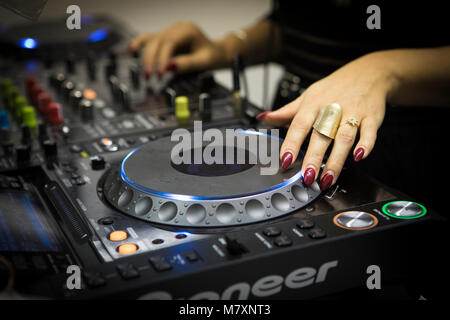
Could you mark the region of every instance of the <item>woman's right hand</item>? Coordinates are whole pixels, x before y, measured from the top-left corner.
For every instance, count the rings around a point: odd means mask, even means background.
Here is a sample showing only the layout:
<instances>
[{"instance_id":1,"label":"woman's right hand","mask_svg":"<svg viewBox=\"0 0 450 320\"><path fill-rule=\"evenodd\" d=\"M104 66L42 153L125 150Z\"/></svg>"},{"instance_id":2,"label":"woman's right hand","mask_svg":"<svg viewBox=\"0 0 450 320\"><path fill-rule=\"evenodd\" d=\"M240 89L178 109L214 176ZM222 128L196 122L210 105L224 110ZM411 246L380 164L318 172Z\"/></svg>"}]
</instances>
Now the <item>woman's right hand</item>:
<instances>
[{"instance_id":1,"label":"woman's right hand","mask_svg":"<svg viewBox=\"0 0 450 320\"><path fill-rule=\"evenodd\" d=\"M157 72L160 78L165 71L175 71L181 73L215 68L223 66L226 62L226 53L224 48L219 42L211 41L194 22L177 22L166 29L156 33L151 33L139 35L130 42L128 50L132 52L142 48L142 61L145 74L148 78L153 72ZM182 49L184 53L180 53Z\"/></svg>"}]
</instances>

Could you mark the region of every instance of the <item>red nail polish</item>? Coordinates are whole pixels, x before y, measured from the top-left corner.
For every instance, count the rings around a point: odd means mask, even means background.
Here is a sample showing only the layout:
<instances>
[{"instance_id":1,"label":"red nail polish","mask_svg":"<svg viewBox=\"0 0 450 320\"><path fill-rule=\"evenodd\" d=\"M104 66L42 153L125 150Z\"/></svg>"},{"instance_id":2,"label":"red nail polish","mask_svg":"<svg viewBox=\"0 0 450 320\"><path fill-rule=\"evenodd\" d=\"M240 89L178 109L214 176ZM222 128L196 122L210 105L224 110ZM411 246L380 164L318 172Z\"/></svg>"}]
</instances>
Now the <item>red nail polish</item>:
<instances>
[{"instance_id":1,"label":"red nail polish","mask_svg":"<svg viewBox=\"0 0 450 320\"><path fill-rule=\"evenodd\" d=\"M326 190L330 187L333 180L333 175L328 173L322 177L322 178L320 182L320 188L322 191Z\"/></svg>"},{"instance_id":2,"label":"red nail polish","mask_svg":"<svg viewBox=\"0 0 450 320\"><path fill-rule=\"evenodd\" d=\"M354 155L354 160L355 162L359 162L363 157L365 152L364 148L361 147L357 149Z\"/></svg>"},{"instance_id":3,"label":"red nail polish","mask_svg":"<svg viewBox=\"0 0 450 320\"><path fill-rule=\"evenodd\" d=\"M176 71L177 69L177 64L174 62L169 62L166 67L165 69L168 71Z\"/></svg>"},{"instance_id":4,"label":"red nail polish","mask_svg":"<svg viewBox=\"0 0 450 320\"><path fill-rule=\"evenodd\" d=\"M308 168L307 170L306 168L303 178L305 186L309 186L314 182L315 176L315 170L312 168Z\"/></svg>"},{"instance_id":5,"label":"red nail polish","mask_svg":"<svg viewBox=\"0 0 450 320\"><path fill-rule=\"evenodd\" d=\"M285 170L288 169L292 162L293 158L293 156L291 152L285 152L282 157L281 163L281 167Z\"/></svg>"},{"instance_id":6,"label":"red nail polish","mask_svg":"<svg viewBox=\"0 0 450 320\"><path fill-rule=\"evenodd\" d=\"M272 111L266 111L264 112L263 112L257 115L256 118L257 119L259 120L260 119L267 115L267 114L271 112Z\"/></svg>"}]
</instances>

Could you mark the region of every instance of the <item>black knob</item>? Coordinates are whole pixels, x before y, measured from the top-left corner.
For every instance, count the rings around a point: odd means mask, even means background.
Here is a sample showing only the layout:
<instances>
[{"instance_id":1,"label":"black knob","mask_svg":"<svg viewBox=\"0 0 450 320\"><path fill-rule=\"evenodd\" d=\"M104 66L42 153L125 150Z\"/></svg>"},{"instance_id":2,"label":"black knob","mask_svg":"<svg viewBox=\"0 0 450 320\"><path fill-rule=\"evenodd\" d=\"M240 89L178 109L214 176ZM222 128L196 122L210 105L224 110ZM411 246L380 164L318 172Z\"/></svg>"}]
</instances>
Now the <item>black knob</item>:
<instances>
[{"instance_id":1,"label":"black knob","mask_svg":"<svg viewBox=\"0 0 450 320\"><path fill-rule=\"evenodd\" d=\"M60 72L55 72L57 73L52 73L49 80L50 84L54 89L59 90L59 89L64 81L65 81L65 76L64 74Z\"/></svg>"},{"instance_id":2,"label":"black knob","mask_svg":"<svg viewBox=\"0 0 450 320\"><path fill-rule=\"evenodd\" d=\"M69 101L69 103L75 112L78 111L79 106L82 99L83 99L83 95L82 91L74 89L70 94Z\"/></svg>"},{"instance_id":3,"label":"black knob","mask_svg":"<svg viewBox=\"0 0 450 320\"><path fill-rule=\"evenodd\" d=\"M172 88L169 87L165 89L166 104L169 113L172 114L175 112L175 105L176 91Z\"/></svg>"},{"instance_id":4,"label":"black knob","mask_svg":"<svg viewBox=\"0 0 450 320\"><path fill-rule=\"evenodd\" d=\"M45 158L48 160L54 160L57 158L58 150L56 142L48 139L43 142L43 146Z\"/></svg>"},{"instance_id":5,"label":"black knob","mask_svg":"<svg viewBox=\"0 0 450 320\"><path fill-rule=\"evenodd\" d=\"M114 100L118 100L120 98L119 89L119 84L120 86L119 80L116 76L112 75L108 78L108 82L110 89L111 95Z\"/></svg>"},{"instance_id":6,"label":"black knob","mask_svg":"<svg viewBox=\"0 0 450 320\"><path fill-rule=\"evenodd\" d=\"M228 236L225 236L226 244L226 248L228 252L232 255L241 255L248 252L248 251L243 244L242 245L239 241Z\"/></svg>"},{"instance_id":7,"label":"black knob","mask_svg":"<svg viewBox=\"0 0 450 320\"><path fill-rule=\"evenodd\" d=\"M95 156L90 158L91 162L91 166L92 170L102 170L105 168L106 162L102 156Z\"/></svg>"},{"instance_id":8,"label":"black knob","mask_svg":"<svg viewBox=\"0 0 450 320\"><path fill-rule=\"evenodd\" d=\"M85 99L83 99L80 103L80 115L82 120L85 121L90 121L94 120L94 109L92 101Z\"/></svg>"},{"instance_id":9,"label":"black knob","mask_svg":"<svg viewBox=\"0 0 450 320\"><path fill-rule=\"evenodd\" d=\"M132 83L133 87L135 90L139 90L140 89L141 81L141 77L140 68L136 65L131 65L130 68L130 76Z\"/></svg>"},{"instance_id":10,"label":"black knob","mask_svg":"<svg viewBox=\"0 0 450 320\"><path fill-rule=\"evenodd\" d=\"M31 145L32 141L32 136L31 131L29 126L24 125L21 129L22 133L21 142L23 145Z\"/></svg>"},{"instance_id":11,"label":"black knob","mask_svg":"<svg viewBox=\"0 0 450 320\"><path fill-rule=\"evenodd\" d=\"M131 108L130 94L129 91L128 87L124 84L120 84L119 87L119 91L120 103L123 109L126 110L130 110Z\"/></svg>"},{"instance_id":12,"label":"black knob","mask_svg":"<svg viewBox=\"0 0 450 320\"><path fill-rule=\"evenodd\" d=\"M66 68L66 72L70 74L74 74L75 73L75 69L76 59L74 55L73 54L69 54L66 59L65 62Z\"/></svg>"},{"instance_id":13,"label":"black knob","mask_svg":"<svg viewBox=\"0 0 450 320\"><path fill-rule=\"evenodd\" d=\"M13 148L13 144L12 135L11 129L4 127L2 127L0 133L0 138L1 144L3 148L5 154L7 155L11 154Z\"/></svg>"},{"instance_id":14,"label":"black knob","mask_svg":"<svg viewBox=\"0 0 450 320\"><path fill-rule=\"evenodd\" d=\"M16 159L18 164L25 164L29 162L31 158L31 147L28 145L20 145L16 147Z\"/></svg>"},{"instance_id":15,"label":"black knob","mask_svg":"<svg viewBox=\"0 0 450 320\"><path fill-rule=\"evenodd\" d=\"M211 121L212 116L211 103L210 95L207 93L201 93L199 97L199 109L201 116L202 120L207 122Z\"/></svg>"},{"instance_id":16,"label":"black knob","mask_svg":"<svg viewBox=\"0 0 450 320\"><path fill-rule=\"evenodd\" d=\"M40 123L38 127L38 139L41 144L46 140L48 139L47 125L44 123Z\"/></svg>"},{"instance_id":17,"label":"black knob","mask_svg":"<svg viewBox=\"0 0 450 320\"><path fill-rule=\"evenodd\" d=\"M97 72L97 68L96 61L97 58L95 53L91 51L87 53L87 70L89 78L92 81L96 81L97 75L96 77Z\"/></svg>"},{"instance_id":18,"label":"black knob","mask_svg":"<svg viewBox=\"0 0 450 320\"><path fill-rule=\"evenodd\" d=\"M75 86L75 84L73 81L67 80L62 84L61 90L63 97L66 101L69 101L70 93L74 90Z\"/></svg>"}]
</instances>

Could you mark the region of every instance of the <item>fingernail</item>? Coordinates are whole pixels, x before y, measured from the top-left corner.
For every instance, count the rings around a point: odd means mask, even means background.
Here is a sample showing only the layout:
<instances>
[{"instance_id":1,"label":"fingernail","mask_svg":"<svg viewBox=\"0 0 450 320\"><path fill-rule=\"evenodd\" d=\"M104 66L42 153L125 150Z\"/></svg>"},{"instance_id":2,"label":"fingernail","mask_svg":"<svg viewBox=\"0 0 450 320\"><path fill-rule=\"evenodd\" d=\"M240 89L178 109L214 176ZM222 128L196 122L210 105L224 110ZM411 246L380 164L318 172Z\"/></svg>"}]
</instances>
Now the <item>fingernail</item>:
<instances>
[{"instance_id":1,"label":"fingernail","mask_svg":"<svg viewBox=\"0 0 450 320\"><path fill-rule=\"evenodd\" d=\"M305 186L309 186L314 182L315 176L315 170L312 168L308 168L307 170L306 168L303 178Z\"/></svg>"},{"instance_id":2,"label":"fingernail","mask_svg":"<svg viewBox=\"0 0 450 320\"><path fill-rule=\"evenodd\" d=\"M177 69L177 64L174 62L169 62L166 67L165 69L168 71L176 71Z\"/></svg>"},{"instance_id":3,"label":"fingernail","mask_svg":"<svg viewBox=\"0 0 450 320\"><path fill-rule=\"evenodd\" d=\"M151 73L151 71L145 70L144 73L145 79L148 80L149 80Z\"/></svg>"},{"instance_id":4,"label":"fingernail","mask_svg":"<svg viewBox=\"0 0 450 320\"><path fill-rule=\"evenodd\" d=\"M333 180L333 175L330 173L326 173L322 178L320 181L320 188L322 191L326 190L330 187Z\"/></svg>"},{"instance_id":5,"label":"fingernail","mask_svg":"<svg viewBox=\"0 0 450 320\"><path fill-rule=\"evenodd\" d=\"M290 152L285 152L282 157L281 164L282 169L286 170L287 169L288 169L292 162L293 158L293 154Z\"/></svg>"},{"instance_id":6,"label":"fingernail","mask_svg":"<svg viewBox=\"0 0 450 320\"><path fill-rule=\"evenodd\" d=\"M162 78L162 76L163 74L161 70L158 70L158 79L161 80Z\"/></svg>"},{"instance_id":7,"label":"fingernail","mask_svg":"<svg viewBox=\"0 0 450 320\"><path fill-rule=\"evenodd\" d=\"M264 112L263 112L257 115L256 118L257 119L259 120L260 119L267 115L267 114L271 112L272 111L266 111Z\"/></svg>"},{"instance_id":8,"label":"fingernail","mask_svg":"<svg viewBox=\"0 0 450 320\"><path fill-rule=\"evenodd\" d=\"M127 47L127 51L129 52L133 52L134 50L132 45L130 43Z\"/></svg>"},{"instance_id":9,"label":"fingernail","mask_svg":"<svg viewBox=\"0 0 450 320\"><path fill-rule=\"evenodd\" d=\"M363 157L365 152L364 148L361 147L357 149L354 155L354 160L355 162L359 162Z\"/></svg>"}]
</instances>

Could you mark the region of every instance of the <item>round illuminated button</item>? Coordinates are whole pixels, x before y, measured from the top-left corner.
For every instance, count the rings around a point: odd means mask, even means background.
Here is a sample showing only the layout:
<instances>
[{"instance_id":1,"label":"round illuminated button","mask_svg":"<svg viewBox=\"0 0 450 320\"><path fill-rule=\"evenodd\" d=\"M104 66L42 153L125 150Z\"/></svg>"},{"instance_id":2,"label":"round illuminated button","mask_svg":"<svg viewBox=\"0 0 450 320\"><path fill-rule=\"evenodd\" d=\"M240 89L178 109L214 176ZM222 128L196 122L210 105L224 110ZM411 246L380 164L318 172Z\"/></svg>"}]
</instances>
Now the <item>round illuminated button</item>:
<instances>
[{"instance_id":1,"label":"round illuminated button","mask_svg":"<svg viewBox=\"0 0 450 320\"><path fill-rule=\"evenodd\" d=\"M117 250L118 252L123 255L126 255L134 253L138 250L138 246L136 244L130 243L126 243L121 245L117 248Z\"/></svg>"},{"instance_id":2,"label":"round illuminated button","mask_svg":"<svg viewBox=\"0 0 450 320\"><path fill-rule=\"evenodd\" d=\"M97 98L97 94L96 91L95 91L91 89L85 89L83 92L83 94L84 98L89 100L93 100Z\"/></svg>"},{"instance_id":3,"label":"round illuminated button","mask_svg":"<svg viewBox=\"0 0 450 320\"><path fill-rule=\"evenodd\" d=\"M128 235L126 231L121 230L117 230L112 232L109 234L109 240L114 241L122 241L127 239L128 237Z\"/></svg>"},{"instance_id":4,"label":"round illuminated button","mask_svg":"<svg viewBox=\"0 0 450 320\"><path fill-rule=\"evenodd\" d=\"M415 202L409 201L394 201L385 204L382 208L382 211L387 215L394 218L403 219L415 219L423 216L427 213L427 209L422 205Z\"/></svg>"},{"instance_id":5,"label":"round illuminated button","mask_svg":"<svg viewBox=\"0 0 450 320\"><path fill-rule=\"evenodd\" d=\"M342 228L352 230L363 230L371 228L378 224L378 219L373 215L369 213L361 211L346 211L339 214L335 216L333 220L336 225Z\"/></svg>"}]
</instances>

